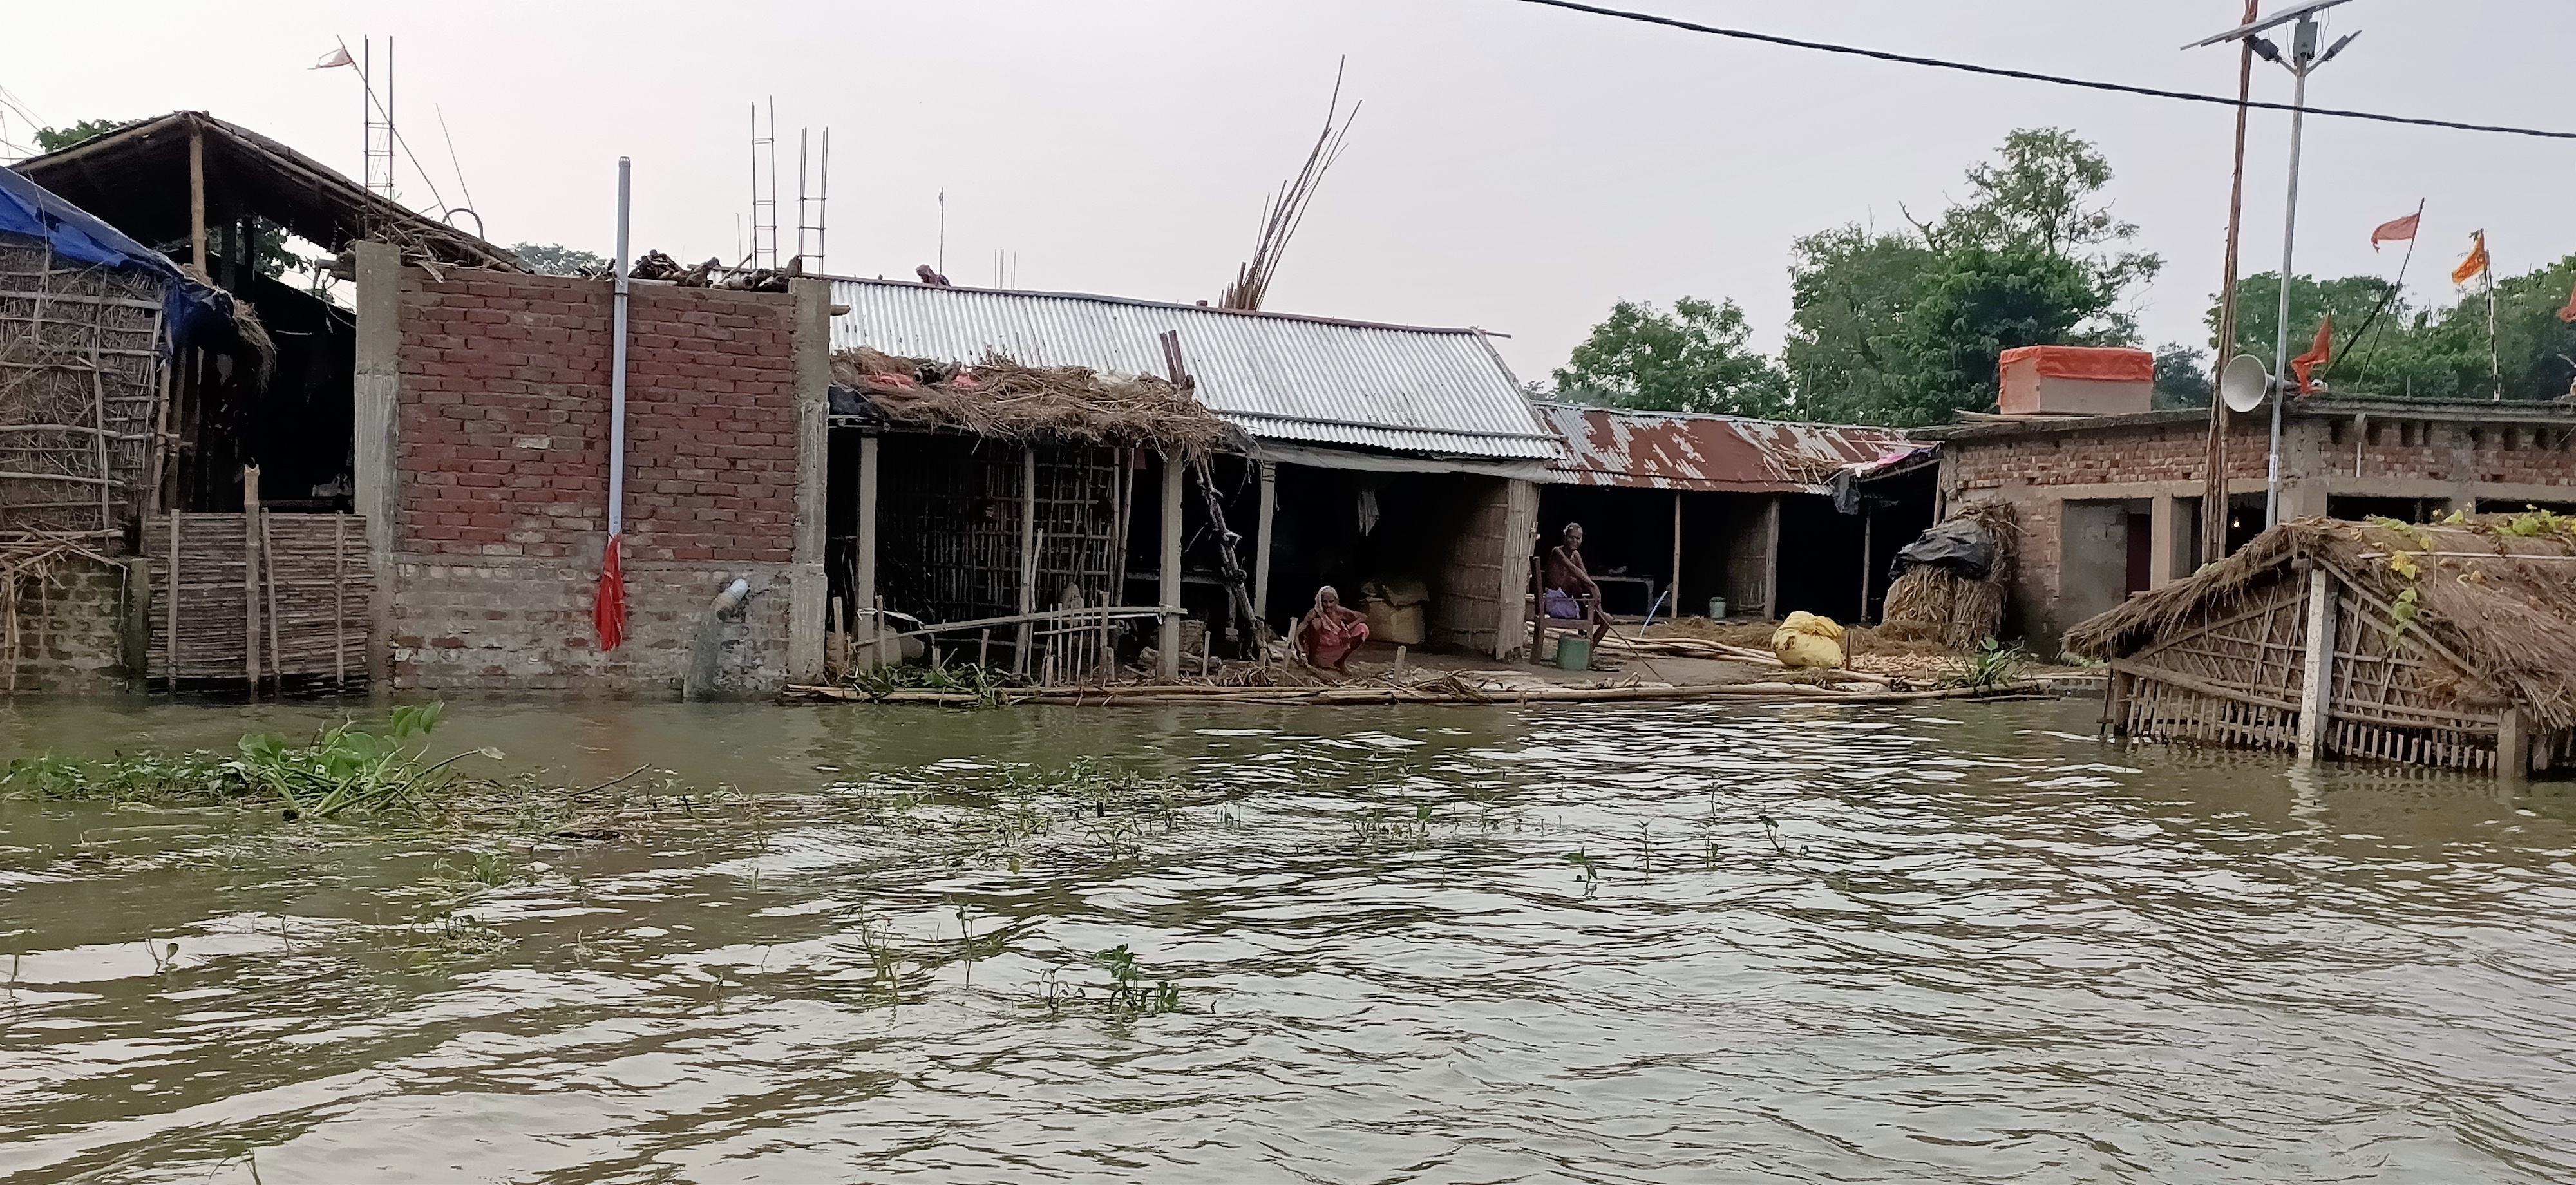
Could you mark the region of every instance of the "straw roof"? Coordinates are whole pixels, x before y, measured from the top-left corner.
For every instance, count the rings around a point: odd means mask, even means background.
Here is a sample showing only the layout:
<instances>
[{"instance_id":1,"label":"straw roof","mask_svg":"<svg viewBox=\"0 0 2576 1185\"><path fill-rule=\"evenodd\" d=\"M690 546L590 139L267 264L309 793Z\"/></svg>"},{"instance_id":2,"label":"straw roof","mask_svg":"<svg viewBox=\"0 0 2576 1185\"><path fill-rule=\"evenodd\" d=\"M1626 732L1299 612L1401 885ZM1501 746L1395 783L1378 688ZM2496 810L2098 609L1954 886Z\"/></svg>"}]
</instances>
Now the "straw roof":
<instances>
[{"instance_id":1,"label":"straw roof","mask_svg":"<svg viewBox=\"0 0 2576 1185\"><path fill-rule=\"evenodd\" d=\"M2459 658L2462 669L2445 671L2465 701L2519 704L2546 729L2576 727L2576 518L2536 512L2481 516L2421 527L2378 518L2362 524L2311 517L2280 524L2187 580L2141 595L2068 631L2064 644L2071 653L2104 660L2134 654L2206 604L2219 610L2291 575L2300 558L2319 563L2383 603L2395 605L2409 588L2415 591L2413 629ZM2436 652L2425 656L2438 666L2452 666Z\"/></svg>"},{"instance_id":2,"label":"straw roof","mask_svg":"<svg viewBox=\"0 0 2576 1185\"><path fill-rule=\"evenodd\" d=\"M835 355L834 382L864 394L890 421L956 429L996 439L1049 438L1147 448L1188 456L1203 456L1236 441L1236 431L1180 387L1150 375L1106 373L1079 366L1030 367L993 354L970 366L904 358L861 347Z\"/></svg>"}]
</instances>

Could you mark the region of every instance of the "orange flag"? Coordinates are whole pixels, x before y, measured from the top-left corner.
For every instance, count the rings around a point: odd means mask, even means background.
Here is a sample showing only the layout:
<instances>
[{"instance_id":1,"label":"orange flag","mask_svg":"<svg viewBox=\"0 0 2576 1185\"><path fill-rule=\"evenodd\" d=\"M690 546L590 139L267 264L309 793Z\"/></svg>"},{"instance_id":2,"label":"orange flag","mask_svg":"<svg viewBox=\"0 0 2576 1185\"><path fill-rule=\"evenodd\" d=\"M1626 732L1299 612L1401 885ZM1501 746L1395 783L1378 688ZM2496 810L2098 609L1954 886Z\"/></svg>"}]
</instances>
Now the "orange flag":
<instances>
[{"instance_id":1,"label":"orange flag","mask_svg":"<svg viewBox=\"0 0 2576 1185\"><path fill-rule=\"evenodd\" d=\"M2489 258L2482 230L2475 232L2473 249L2451 275L2455 285L2462 285L2486 270L2489 265Z\"/></svg>"},{"instance_id":2,"label":"orange flag","mask_svg":"<svg viewBox=\"0 0 2576 1185\"><path fill-rule=\"evenodd\" d=\"M607 543L594 606L594 622L603 652L615 650L623 641L627 617L620 553L622 536L611 536Z\"/></svg>"},{"instance_id":3,"label":"orange flag","mask_svg":"<svg viewBox=\"0 0 2576 1185\"><path fill-rule=\"evenodd\" d=\"M2375 252L2382 241L2412 241L2416 236L2420 220L2420 212L2381 224L2371 234L2370 243Z\"/></svg>"},{"instance_id":4,"label":"orange flag","mask_svg":"<svg viewBox=\"0 0 2576 1185\"><path fill-rule=\"evenodd\" d=\"M2298 393L2302 395L2310 394L2310 376L2312 369L2328 364L2331 360L2332 321L2330 313L2321 325L2311 349L2307 352L2292 359L2291 366L2297 381Z\"/></svg>"},{"instance_id":5,"label":"orange flag","mask_svg":"<svg viewBox=\"0 0 2576 1185\"><path fill-rule=\"evenodd\" d=\"M2557 316L2562 322L2576 323L2576 292L2572 292L2567 304L2558 311Z\"/></svg>"}]
</instances>

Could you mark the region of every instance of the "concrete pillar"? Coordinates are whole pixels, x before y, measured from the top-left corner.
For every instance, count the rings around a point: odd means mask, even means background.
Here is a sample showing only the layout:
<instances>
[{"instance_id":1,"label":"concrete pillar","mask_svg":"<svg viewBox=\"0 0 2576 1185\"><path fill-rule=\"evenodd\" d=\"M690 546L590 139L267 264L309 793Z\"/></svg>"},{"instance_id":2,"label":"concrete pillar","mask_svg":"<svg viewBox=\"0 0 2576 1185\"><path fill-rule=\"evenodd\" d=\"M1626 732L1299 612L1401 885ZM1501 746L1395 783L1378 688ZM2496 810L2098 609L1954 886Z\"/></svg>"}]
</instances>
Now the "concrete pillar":
<instances>
[{"instance_id":1,"label":"concrete pillar","mask_svg":"<svg viewBox=\"0 0 2576 1185\"><path fill-rule=\"evenodd\" d=\"M788 592L787 655L788 678L795 683L817 683L823 679L827 629L828 584L825 572L826 502L828 487L828 396L830 381L830 287L827 280L806 278L791 281L794 309L793 345L798 417L796 508Z\"/></svg>"},{"instance_id":2,"label":"concrete pillar","mask_svg":"<svg viewBox=\"0 0 2576 1185\"><path fill-rule=\"evenodd\" d=\"M869 644L854 653L854 667L871 671L889 662L875 643L884 631L884 622L876 616L878 523L877 518L880 437L868 434L860 439L856 482L855 541L852 578L854 638L865 637Z\"/></svg>"},{"instance_id":3,"label":"concrete pillar","mask_svg":"<svg viewBox=\"0 0 2576 1185\"><path fill-rule=\"evenodd\" d=\"M2306 638L2297 738L2297 759L2303 763L2315 761L2324 741L2332 693L2336 623L2336 580L2330 571L2321 565L2309 569Z\"/></svg>"},{"instance_id":4,"label":"concrete pillar","mask_svg":"<svg viewBox=\"0 0 2576 1185\"><path fill-rule=\"evenodd\" d=\"M2177 496L2169 493L2159 493L2150 498L2150 588L2161 588L2177 578L2179 517Z\"/></svg>"},{"instance_id":5,"label":"concrete pillar","mask_svg":"<svg viewBox=\"0 0 2576 1185\"><path fill-rule=\"evenodd\" d=\"M1254 526L1256 535L1253 577L1251 596L1256 617L1266 624L1268 609L1268 594L1272 555L1273 522L1276 508L1276 462L1259 461L1258 509Z\"/></svg>"},{"instance_id":6,"label":"concrete pillar","mask_svg":"<svg viewBox=\"0 0 2576 1185\"><path fill-rule=\"evenodd\" d=\"M380 692L389 688L392 675L392 612L397 590L395 554L399 506L399 476L397 472L399 365L402 265L397 247L364 240L356 243L356 325L353 391L353 507L364 519L370 600L366 670L372 688Z\"/></svg>"},{"instance_id":7,"label":"concrete pillar","mask_svg":"<svg viewBox=\"0 0 2576 1185\"><path fill-rule=\"evenodd\" d=\"M1185 471L1180 457L1167 453L1162 458L1162 492L1158 602L1161 610L1157 638L1158 676L1167 682L1179 678L1180 662L1182 510Z\"/></svg>"},{"instance_id":8,"label":"concrete pillar","mask_svg":"<svg viewBox=\"0 0 2576 1185\"><path fill-rule=\"evenodd\" d=\"M1037 459L1034 445L1023 445L1021 486L1018 602L1018 612L1024 616L1035 612L1037 607L1037 575L1039 542L1036 524ZM1013 663L1013 672L1021 674L1042 674L1031 653L1034 637L1033 623L1023 620L1017 629Z\"/></svg>"}]
</instances>

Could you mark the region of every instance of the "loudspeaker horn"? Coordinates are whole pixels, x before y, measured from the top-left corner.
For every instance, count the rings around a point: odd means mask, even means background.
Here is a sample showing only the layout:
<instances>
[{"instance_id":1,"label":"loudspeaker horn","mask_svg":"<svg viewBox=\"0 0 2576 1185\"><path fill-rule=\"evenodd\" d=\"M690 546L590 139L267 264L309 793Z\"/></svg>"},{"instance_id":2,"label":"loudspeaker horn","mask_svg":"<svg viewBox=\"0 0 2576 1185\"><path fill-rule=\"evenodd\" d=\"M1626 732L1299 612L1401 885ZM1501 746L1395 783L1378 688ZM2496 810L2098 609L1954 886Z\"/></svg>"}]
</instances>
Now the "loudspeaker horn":
<instances>
[{"instance_id":1,"label":"loudspeaker horn","mask_svg":"<svg viewBox=\"0 0 2576 1185\"><path fill-rule=\"evenodd\" d=\"M2238 413L2252 412L2260 408L2273 381L2259 358L2249 354L2239 354L2231 359L2222 370L2219 385L2219 393L2226 406Z\"/></svg>"}]
</instances>

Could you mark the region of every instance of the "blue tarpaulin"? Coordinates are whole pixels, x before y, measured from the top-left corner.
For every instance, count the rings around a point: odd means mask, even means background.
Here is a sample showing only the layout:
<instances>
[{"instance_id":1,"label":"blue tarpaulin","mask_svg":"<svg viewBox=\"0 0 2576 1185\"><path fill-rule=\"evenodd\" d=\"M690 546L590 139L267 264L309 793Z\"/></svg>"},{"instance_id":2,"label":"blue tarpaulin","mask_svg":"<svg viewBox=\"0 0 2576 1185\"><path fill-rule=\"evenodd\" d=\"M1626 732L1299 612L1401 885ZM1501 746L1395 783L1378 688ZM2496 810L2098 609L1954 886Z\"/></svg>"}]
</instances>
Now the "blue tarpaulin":
<instances>
[{"instance_id":1,"label":"blue tarpaulin","mask_svg":"<svg viewBox=\"0 0 2576 1185\"><path fill-rule=\"evenodd\" d=\"M145 271L165 280L165 302L175 336L185 336L210 311L230 330L230 297L189 277L170 259L8 168L0 168L0 231L47 241L56 256L89 265Z\"/></svg>"}]
</instances>

